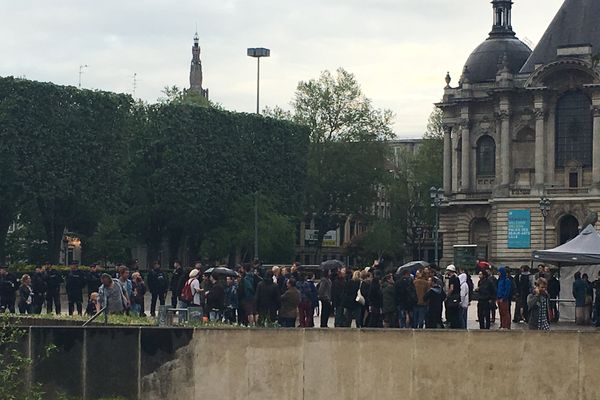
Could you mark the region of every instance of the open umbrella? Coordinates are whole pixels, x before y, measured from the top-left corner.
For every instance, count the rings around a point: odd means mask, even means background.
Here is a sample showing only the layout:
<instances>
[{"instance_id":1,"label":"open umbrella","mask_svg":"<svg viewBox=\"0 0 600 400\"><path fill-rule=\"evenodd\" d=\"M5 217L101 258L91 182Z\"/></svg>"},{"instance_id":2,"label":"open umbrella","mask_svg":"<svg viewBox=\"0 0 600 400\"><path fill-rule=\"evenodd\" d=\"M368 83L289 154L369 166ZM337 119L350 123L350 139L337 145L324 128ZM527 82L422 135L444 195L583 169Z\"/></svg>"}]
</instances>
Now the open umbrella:
<instances>
[{"instance_id":1,"label":"open umbrella","mask_svg":"<svg viewBox=\"0 0 600 400\"><path fill-rule=\"evenodd\" d=\"M403 271L407 269L409 270L411 274L413 274L420 268L424 268L429 266L430 265L428 262L424 261L413 261L399 267L396 272L397 275L400 275Z\"/></svg>"},{"instance_id":2,"label":"open umbrella","mask_svg":"<svg viewBox=\"0 0 600 400\"><path fill-rule=\"evenodd\" d=\"M215 268L210 268L205 271L205 274L208 274L216 276L224 276L237 277L238 275L236 272L228 268L224 267L213 267Z\"/></svg>"},{"instance_id":3,"label":"open umbrella","mask_svg":"<svg viewBox=\"0 0 600 400\"><path fill-rule=\"evenodd\" d=\"M331 270L343 268L344 264L341 261L337 260L330 260L322 262L320 266L322 270Z\"/></svg>"}]
</instances>

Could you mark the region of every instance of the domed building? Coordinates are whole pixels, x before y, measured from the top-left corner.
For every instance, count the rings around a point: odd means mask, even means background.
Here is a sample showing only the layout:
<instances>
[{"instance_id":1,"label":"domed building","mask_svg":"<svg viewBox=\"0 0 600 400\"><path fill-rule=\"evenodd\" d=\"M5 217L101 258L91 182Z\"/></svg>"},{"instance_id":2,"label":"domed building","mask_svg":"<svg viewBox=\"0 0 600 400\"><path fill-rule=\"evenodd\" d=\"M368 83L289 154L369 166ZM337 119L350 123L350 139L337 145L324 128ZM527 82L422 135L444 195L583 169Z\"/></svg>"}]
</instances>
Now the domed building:
<instances>
[{"instance_id":1,"label":"domed building","mask_svg":"<svg viewBox=\"0 0 600 400\"><path fill-rule=\"evenodd\" d=\"M511 24L512 0L493 0L493 27L487 39L474 50L465 63L458 85L453 88L450 76L446 78L443 100L437 105L444 113L444 200L440 209L440 233L443 238L443 263L449 263L466 245L476 246L476 257L496 263L517 266L530 260L531 251L562 244L576 235L592 212L600 209L600 23L600 0L566 0L534 51L517 38Z\"/></svg>"}]
</instances>

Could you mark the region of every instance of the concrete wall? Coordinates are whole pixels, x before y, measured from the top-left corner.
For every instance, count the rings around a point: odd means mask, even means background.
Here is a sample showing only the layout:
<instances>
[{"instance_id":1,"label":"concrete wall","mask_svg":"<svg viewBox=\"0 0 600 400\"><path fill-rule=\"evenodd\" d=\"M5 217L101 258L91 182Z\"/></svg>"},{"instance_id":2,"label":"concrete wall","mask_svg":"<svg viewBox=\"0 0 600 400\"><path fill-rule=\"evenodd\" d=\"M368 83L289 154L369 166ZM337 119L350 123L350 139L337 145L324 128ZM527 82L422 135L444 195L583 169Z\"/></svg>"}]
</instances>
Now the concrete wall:
<instances>
[{"instance_id":1,"label":"concrete wall","mask_svg":"<svg viewBox=\"0 0 600 400\"><path fill-rule=\"evenodd\" d=\"M501 332L461 331L349 330L244 330L196 330L141 328L91 328L87 329L59 328L36 332L39 328L32 328L35 346L62 335L83 336L83 348L59 346L59 352L44 363L48 371L66 371L70 362L74 370L81 369L82 391L86 397L118 395L133 399L277 399L335 400L366 399L503 399L600 399L600 387L596 384L600 371L600 332L557 332L543 333L524 331ZM54 373L44 378L44 382L59 382L63 375ZM33 376L39 378L36 367Z\"/></svg>"}]
</instances>

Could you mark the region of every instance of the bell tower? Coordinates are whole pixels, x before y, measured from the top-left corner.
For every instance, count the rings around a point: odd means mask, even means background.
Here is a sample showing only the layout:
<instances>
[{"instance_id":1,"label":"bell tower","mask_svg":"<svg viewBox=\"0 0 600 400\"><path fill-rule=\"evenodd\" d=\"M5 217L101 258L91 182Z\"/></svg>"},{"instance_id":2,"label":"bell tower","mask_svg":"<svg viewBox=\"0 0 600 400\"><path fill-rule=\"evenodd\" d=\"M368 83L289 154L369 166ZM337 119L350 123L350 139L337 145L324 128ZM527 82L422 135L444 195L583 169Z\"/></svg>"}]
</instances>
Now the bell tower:
<instances>
[{"instance_id":1,"label":"bell tower","mask_svg":"<svg viewBox=\"0 0 600 400\"><path fill-rule=\"evenodd\" d=\"M208 99L208 89L203 89L202 85L203 83L203 76L201 58L200 60L201 49L199 45L199 37L197 32L196 32L193 39L194 42L192 48L192 58L190 70L190 90L195 92L199 94L204 98Z\"/></svg>"},{"instance_id":2,"label":"bell tower","mask_svg":"<svg viewBox=\"0 0 600 400\"><path fill-rule=\"evenodd\" d=\"M513 0L492 0L493 12L493 27L489 37L506 36L515 36L515 33L512 29L511 17Z\"/></svg>"}]
</instances>

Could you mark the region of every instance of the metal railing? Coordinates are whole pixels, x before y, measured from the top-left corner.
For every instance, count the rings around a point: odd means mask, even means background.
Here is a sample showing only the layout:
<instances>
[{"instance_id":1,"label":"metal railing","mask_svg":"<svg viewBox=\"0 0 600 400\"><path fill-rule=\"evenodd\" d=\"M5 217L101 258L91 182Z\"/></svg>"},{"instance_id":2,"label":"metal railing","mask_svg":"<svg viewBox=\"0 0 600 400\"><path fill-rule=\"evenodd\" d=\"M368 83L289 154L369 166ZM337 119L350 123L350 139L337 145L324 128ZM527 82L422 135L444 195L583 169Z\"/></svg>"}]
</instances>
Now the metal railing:
<instances>
[{"instance_id":1,"label":"metal railing","mask_svg":"<svg viewBox=\"0 0 600 400\"><path fill-rule=\"evenodd\" d=\"M104 324L107 325L108 323L108 313L106 312L107 308L107 306L105 306L98 312L85 322L82 326L84 327L91 323L92 322L101 315L104 314L105 318Z\"/></svg>"}]
</instances>

